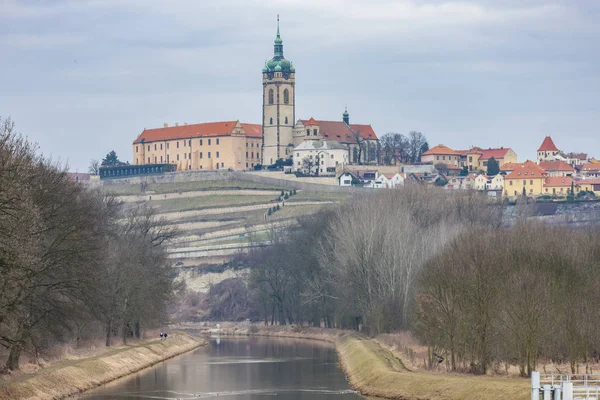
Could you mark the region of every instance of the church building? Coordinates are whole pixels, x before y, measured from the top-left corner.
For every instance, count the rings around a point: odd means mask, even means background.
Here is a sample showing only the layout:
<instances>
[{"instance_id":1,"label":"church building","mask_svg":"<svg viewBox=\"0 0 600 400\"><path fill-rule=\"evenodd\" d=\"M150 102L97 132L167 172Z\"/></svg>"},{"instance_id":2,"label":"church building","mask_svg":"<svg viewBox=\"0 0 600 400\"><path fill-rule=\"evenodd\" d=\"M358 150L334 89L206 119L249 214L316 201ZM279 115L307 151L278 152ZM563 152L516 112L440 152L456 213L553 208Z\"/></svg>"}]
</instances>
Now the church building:
<instances>
[{"instance_id":1,"label":"church building","mask_svg":"<svg viewBox=\"0 0 600 400\"><path fill-rule=\"evenodd\" d=\"M263 92L262 97L262 125L243 123L237 120L168 126L165 122L163 127L143 130L133 142L133 165L174 164L176 171L216 169L251 170L258 165L271 165L280 159L292 159L294 148L306 141L320 141L337 142L347 149L349 163L375 163L376 159L378 138L370 125L350 124L349 115L346 109L340 121L310 120L296 120L295 107L295 68L292 63L284 57L278 17L273 57L265 63L262 73Z\"/></svg>"}]
</instances>

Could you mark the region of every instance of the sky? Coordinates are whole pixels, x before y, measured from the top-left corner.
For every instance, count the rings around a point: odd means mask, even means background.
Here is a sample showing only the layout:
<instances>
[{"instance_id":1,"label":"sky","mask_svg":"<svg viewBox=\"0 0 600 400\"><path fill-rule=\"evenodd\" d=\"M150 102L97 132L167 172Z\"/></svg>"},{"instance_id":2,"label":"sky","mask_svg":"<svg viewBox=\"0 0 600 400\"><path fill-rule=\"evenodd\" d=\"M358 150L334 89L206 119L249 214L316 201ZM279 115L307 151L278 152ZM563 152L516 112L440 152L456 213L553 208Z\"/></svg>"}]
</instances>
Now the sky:
<instances>
[{"instance_id":1,"label":"sky","mask_svg":"<svg viewBox=\"0 0 600 400\"><path fill-rule=\"evenodd\" d=\"M272 56L277 17L279 13L285 57L293 62L296 69L296 117L340 121L346 104L352 123L371 124L379 136L389 132L422 131L433 145L442 144L458 149L501 146L514 148L520 160L533 159L545 135L551 135L560 150L586 152L600 159L600 1L594 0L412 0L289 0L269 1L247 0L38 0L0 0L0 117L12 117L18 130L39 145L41 152L75 171L86 172L91 159L100 159L113 148L124 161L133 159L131 143L144 128L160 127L165 123L194 123L225 120L261 123L262 66Z\"/></svg>"}]
</instances>

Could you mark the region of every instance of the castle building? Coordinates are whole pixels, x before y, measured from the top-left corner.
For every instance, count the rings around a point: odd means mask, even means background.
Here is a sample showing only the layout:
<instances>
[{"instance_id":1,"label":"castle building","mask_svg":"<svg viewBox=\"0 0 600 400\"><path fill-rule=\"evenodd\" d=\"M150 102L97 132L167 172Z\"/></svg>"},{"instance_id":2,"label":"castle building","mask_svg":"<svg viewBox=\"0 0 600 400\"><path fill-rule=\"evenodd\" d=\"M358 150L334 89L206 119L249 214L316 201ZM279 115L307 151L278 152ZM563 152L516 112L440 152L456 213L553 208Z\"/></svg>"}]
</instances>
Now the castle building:
<instances>
[{"instance_id":1,"label":"castle building","mask_svg":"<svg viewBox=\"0 0 600 400\"><path fill-rule=\"evenodd\" d=\"M133 165L168 164L177 171L216 169L249 170L258 165L272 165L280 159L292 159L294 147L307 140L324 140L338 142L348 150L348 159L350 163L376 162L378 138L370 125L350 124L347 109L343 115L342 121L295 120L295 69L292 63L284 57L278 17L273 57L265 63L262 73L263 92L262 125L245 123L236 120L169 126L165 123L163 127L143 130L133 142Z\"/></svg>"},{"instance_id":2,"label":"castle building","mask_svg":"<svg viewBox=\"0 0 600 400\"><path fill-rule=\"evenodd\" d=\"M133 141L133 165L168 164L176 164L176 171L193 170L229 169L238 170L252 169L255 165L260 164L260 150L262 133L260 125L243 123L236 121L223 121L206 123L169 126L165 123L162 128L146 129Z\"/></svg>"},{"instance_id":3,"label":"castle building","mask_svg":"<svg viewBox=\"0 0 600 400\"><path fill-rule=\"evenodd\" d=\"M291 62L283 56L283 43L280 35L278 18L277 33L274 43L274 54L272 59L266 62L262 71L263 83L262 148L262 157L264 165L271 165L279 159L286 159L291 156L293 148L293 138L292 134L295 118L295 69Z\"/></svg>"}]
</instances>

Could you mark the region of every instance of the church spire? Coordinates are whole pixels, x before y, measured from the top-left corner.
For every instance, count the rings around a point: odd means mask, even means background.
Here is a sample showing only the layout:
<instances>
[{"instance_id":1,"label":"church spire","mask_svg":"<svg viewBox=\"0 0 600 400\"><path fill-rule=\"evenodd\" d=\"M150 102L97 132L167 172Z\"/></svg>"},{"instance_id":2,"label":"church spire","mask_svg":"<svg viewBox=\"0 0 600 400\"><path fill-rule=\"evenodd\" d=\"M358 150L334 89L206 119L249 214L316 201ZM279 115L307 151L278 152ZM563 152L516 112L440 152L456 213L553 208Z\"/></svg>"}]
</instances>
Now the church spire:
<instances>
[{"instance_id":1,"label":"church spire","mask_svg":"<svg viewBox=\"0 0 600 400\"><path fill-rule=\"evenodd\" d=\"M279 13L277 16L277 33L276 38L274 42L274 59L279 59L283 58L283 47L282 40L280 36L279 19Z\"/></svg>"}]
</instances>

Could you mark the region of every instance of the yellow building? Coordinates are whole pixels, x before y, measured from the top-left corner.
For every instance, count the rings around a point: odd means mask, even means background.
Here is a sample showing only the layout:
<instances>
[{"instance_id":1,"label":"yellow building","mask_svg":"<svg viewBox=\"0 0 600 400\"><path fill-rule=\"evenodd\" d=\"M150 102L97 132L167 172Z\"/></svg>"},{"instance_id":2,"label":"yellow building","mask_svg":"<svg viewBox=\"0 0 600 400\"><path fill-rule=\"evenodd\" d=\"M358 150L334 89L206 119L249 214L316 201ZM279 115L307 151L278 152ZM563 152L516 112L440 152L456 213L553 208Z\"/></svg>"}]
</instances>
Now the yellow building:
<instances>
[{"instance_id":1,"label":"yellow building","mask_svg":"<svg viewBox=\"0 0 600 400\"><path fill-rule=\"evenodd\" d=\"M504 194L509 197L513 197L525 194L528 196L536 196L544 193L544 186L547 175L546 171L532 161L528 161L518 164L504 179Z\"/></svg>"},{"instance_id":2,"label":"yellow building","mask_svg":"<svg viewBox=\"0 0 600 400\"><path fill-rule=\"evenodd\" d=\"M592 179L588 179L578 180L577 183L583 192L584 191L593 192L596 196L600 196L600 178L590 178Z\"/></svg>"},{"instance_id":3,"label":"yellow building","mask_svg":"<svg viewBox=\"0 0 600 400\"><path fill-rule=\"evenodd\" d=\"M262 125L241 123L237 121L217 122L169 126L165 123L162 128L146 129L139 135L133 143L133 161L135 165L158 164L176 164L178 171L191 170L200 170L225 169L242 170L251 169L256 165L261 163Z\"/></svg>"},{"instance_id":4,"label":"yellow building","mask_svg":"<svg viewBox=\"0 0 600 400\"><path fill-rule=\"evenodd\" d=\"M490 159L493 158L498 162L500 168L507 163L517 163L517 155L512 149L503 147L483 149L478 147L474 147L463 154L461 166L467 166L470 172L478 170L485 171L487 170L487 164Z\"/></svg>"},{"instance_id":5,"label":"yellow building","mask_svg":"<svg viewBox=\"0 0 600 400\"><path fill-rule=\"evenodd\" d=\"M440 144L440 145L435 146L422 154L421 162L426 163L431 163L434 165L440 164L440 163L453 165L455 166L459 166L462 154L444 145Z\"/></svg>"}]
</instances>

